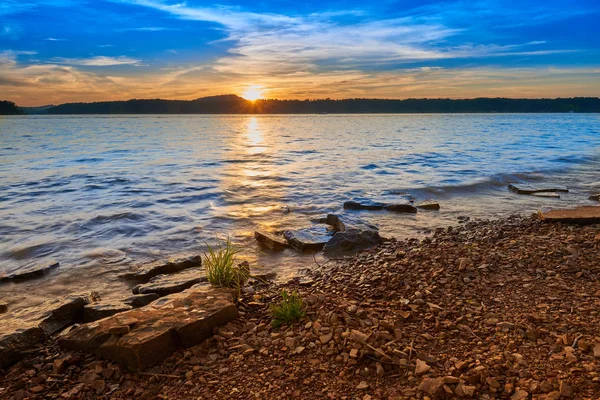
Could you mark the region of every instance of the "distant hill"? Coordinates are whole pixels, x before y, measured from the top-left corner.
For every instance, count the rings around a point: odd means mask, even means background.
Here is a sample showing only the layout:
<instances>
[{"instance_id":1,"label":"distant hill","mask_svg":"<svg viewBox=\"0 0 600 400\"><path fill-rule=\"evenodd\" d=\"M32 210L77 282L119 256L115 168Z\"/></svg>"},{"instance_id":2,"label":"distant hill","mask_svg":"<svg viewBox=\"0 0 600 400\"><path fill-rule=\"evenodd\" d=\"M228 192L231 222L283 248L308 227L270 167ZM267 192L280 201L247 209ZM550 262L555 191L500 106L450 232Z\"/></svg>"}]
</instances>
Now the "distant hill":
<instances>
[{"instance_id":1,"label":"distant hill","mask_svg":"<svg viewBox=\"0 0 600 400\"><path fill-rule=\"evenodd\" d=\"M16 106L17 105L13 102L4 100L0 100L0 115L18 115L23 114L23 110Z\"/></svg>"},{"instance_id":2,"label":"distant hill","mask_svg":"<svg viewBox=\"0 0 600 400\"><path fill-rule=\"evenodd\" d=\"M53 105L44 105L46 106L28 107L21 107L24 113L29 115L34 114L47 114L49 109L50 109L56 106Z\"/></svg>"},{"instance_id":3,"label":"distant hill","mask_svg":"<svg viewBox=\"0 0 600 400\"><path fill-rule=\"evenodd\" d=\"M472 99L412 99L398 100L388 99L298 100L259 100L252 102L235 95L222 95L189 100L136 99L125 101L119 101L84 103L69 103L51 107L46 110L48 114L295 114L338 113L541 113L560 112L600 113L600 98L592 97L541 99L480 98Z\"/></svg>"}]
</instances>

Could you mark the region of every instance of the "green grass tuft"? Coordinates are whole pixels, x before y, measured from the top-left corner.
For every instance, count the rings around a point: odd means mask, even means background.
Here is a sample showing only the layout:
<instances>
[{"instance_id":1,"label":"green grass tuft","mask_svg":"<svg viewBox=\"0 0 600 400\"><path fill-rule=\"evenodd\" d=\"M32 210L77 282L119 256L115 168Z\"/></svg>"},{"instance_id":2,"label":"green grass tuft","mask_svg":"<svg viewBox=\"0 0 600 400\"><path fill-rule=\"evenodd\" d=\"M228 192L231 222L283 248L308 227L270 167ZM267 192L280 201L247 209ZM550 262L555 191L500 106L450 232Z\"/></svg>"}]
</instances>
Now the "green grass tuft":
<instances>
[{"instance_id":1,"label":"green grass tuft","mask_svg":"<svg viewBox=\"0 0 600 400\"><path fill-rule=\"evenodd\" d=\"M278 327L284 324L290 325L301 318L305 316L304 308L304 304L299 294L295 291L290 294L285 290L282 291L282 301L278 304L271 305L271 310L273 318L272 324L274 327Z\"/></svg>"},{"instance_id":2,"label":"green grass tuft","mask_svg":"<svg viewBox=\"0 0 600 400\"><path fill-rule=\"evenodd\" d=\"M217 239L217 243L214 248L207 244L207 252L204 253L204 265L209 283L214 286L227 287L234 288L240 291L250 277L250 269L247 262L237 264L237 254L241 251L238 247L232 243L230 236L224 241Z\"/></svg>"}]
</instances>

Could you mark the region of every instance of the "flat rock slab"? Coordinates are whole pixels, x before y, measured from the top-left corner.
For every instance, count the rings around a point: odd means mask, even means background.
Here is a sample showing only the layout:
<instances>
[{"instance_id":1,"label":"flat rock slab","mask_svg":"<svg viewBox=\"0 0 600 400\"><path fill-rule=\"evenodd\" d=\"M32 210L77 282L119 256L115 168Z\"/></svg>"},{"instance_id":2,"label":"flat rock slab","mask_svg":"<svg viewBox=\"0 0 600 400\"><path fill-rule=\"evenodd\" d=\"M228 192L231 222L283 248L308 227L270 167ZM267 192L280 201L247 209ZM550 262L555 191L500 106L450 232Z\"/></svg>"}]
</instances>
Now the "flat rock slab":
<instances>
[{"instance_id":1,"label":"flat rock slab","mask_svg":"<svg viewBox=\"0 0 600 400\"><path fill-rule=\"evenodd\" d=\"M123 275L124 278L146 281L161 274L172 274L187 269L201 266L202 259L200 255L192 255L194 256L180 257L166 261L157 261L144 265L138 266L136 270L132 272Z\"/></svg>"},{"instance_id":2,"label":"flat rock slab","mask_svg":"<svg viewBox=\"0 0 600 400\"><path fill-rule=\"evenodd\" d=\"M156 300L161 296L155 293L148 293L146 294L136 294L127 298L123 299L122 302L131 306L134 308L138 308L146 305Z\"/></svg>"},{"instance_id":3,"label":"flat rock slab","mask_svg":"<svg viewBox=\"0 0 600 400\"><path fill-rule=\"evenodd\" d=\"M433 200L424 200L426 201L421 201L414 204L414 206L421 209L430 210L440 210L440 205L437 201Z\"/></svg>"},{"instance_id":4,"label":"flat rock slab","mask_svg":"<svg viewBox=\"0 0 600 400\"><path fill-rule=\"evenodd\" d=\"M276 251L280 251L288 247L288 243L285 238L274 234L262 231L255 231L254 235L256 240L262 245L268 248Z\"/></svg>"},{"instance_id":5,"label":"flat rock slab","mask_svg":"<svg viewBox=\"0 0 600 400\"><path fill-rule=\"evenodd\" d=\"M379 202L368 200L363 200L361 201L348 201L344 202L343 207L344 209L353 210L381 210L386 207L387 203Z\"/></svg>"},{"instance_id":6,"label":"flat rock slab","mask_svg":"<svg viewBox=\"0 0 600 400\"><path fill-rule=\"evenodd\" d=\"M288 230L284 231L284 236L291 247L303 252L318 251L322 250L324 245L329 241L331 237L323 234L313 233L311 229L304 230Z\"/></svg>"},{"instance_id":7,"label":"flat rock slab","mask_svg":"<svg viewBox=\"0 0 600 400\"><path fill-rule=\"evenodd\" d=\"M212 336L214 328L224 325L238 316L238 312L233 302L233 294L230 289L216 288L206 285L197 285L185 291L161 298L144 307L124 312L102 320L82 325L61 336L58 341L60 346L68 349L93 351L104 357L123 364L133 371L142 370L162 361L174 353L178 346L188 347L199 343Z\"/></svg>"},{"instance_id":8,"label":"flat rock slab","mask_svg":"<svg viewBox=\"0 0 600 400\"><path fill-rule=\"evenodd\" d=\"M180 292L193 286L193 285L207 281L205 270L200 268L192 268L175 274L165 275L159 275L151 279L148 283L138 285L132 289L133 294L147 294L154 293L161 297L171 294Z\"/></svg>"},{"instance_id":9,"label":"flat rock slab","mask_svg":"<svg viewBox=\"0 0 600 400\"><path fill-rule=\"evenodd\" d=\"M553 210L541 214L541 219L546 222L557 222L575 224L583 225L600 223L600 206L584 206L571 209L565 209Z\"/></svg>"},{"instance_id":10,"label":"flat rock slab","mask_svg":"<svg viewBox=\"0 0 600 400\"><path fill-rule=\"evenodd\" d=\"M58 262L54 262L46 265L38 266L34 266L23 268L0 275L0 282L16 281L15 282L33 279L41 277L47 273L51 270L58 268L60 264Z\"/></svg>"},{"instance_id":11,"label":"flat rock slab","mask_svg":"<svg viewBox=\"0 0 600 400\"><path fill-rule=\"evenodd\" d=\"M70 295L45 302L38 306L18 310L0 317L0 368L3 368L21 359L21 352L37 345L47 338L74 323L82 320L84 306L93 302L98 298L96 293Z\"/></svg>"},{"instance_id":12,"label":"flat rock slab","mask_svg":"<svg viewBox=\"0 0 600 400\"><path fill-rule=\"evenodd\" d=\"M525 184L511 183L507 186L510 190L519 194L525 194L530 195L538 193L547 193L551 192L558 193L562 192L566 193L570 191L566 187L562 186L547 185L541 184L540 185L534 184Z\"/></svg>"},{"instance_id":13,"label":"flat rock slab","mask_svg":"<svg viewBox=\"0 0 600 400\"><path fill-rule=\"evenodd\" d=\"M84 322L90 322L98 320L126 311L133 309L133 306L117 301L102 301L90 304L89 304L84 307Z\"/></svg>"}]
</instances>

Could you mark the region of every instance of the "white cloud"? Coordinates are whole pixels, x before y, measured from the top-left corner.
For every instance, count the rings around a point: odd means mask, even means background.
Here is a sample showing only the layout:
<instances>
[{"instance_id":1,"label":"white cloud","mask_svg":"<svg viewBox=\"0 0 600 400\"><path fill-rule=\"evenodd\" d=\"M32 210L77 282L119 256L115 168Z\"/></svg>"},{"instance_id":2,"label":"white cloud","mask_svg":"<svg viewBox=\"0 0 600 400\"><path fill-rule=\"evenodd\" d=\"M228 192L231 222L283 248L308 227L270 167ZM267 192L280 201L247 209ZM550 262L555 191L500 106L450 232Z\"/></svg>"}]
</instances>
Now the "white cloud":
<instances>
[{"instance_id":1,"label":"white cloud","mask_svg":"<svg viewBox=\"0 0 600 400\"><path fill-rule=\"evenodd\" d=\"M89 58L82 58L78 59L72 58L57 58L53 60L54 63L59 64L71 65L76 66L99 67L114 66L121 65L125 65L142 66L141 60L135 59L128 57L124 56L116 57L97 56Z\"/></svg>"}]
</instances>

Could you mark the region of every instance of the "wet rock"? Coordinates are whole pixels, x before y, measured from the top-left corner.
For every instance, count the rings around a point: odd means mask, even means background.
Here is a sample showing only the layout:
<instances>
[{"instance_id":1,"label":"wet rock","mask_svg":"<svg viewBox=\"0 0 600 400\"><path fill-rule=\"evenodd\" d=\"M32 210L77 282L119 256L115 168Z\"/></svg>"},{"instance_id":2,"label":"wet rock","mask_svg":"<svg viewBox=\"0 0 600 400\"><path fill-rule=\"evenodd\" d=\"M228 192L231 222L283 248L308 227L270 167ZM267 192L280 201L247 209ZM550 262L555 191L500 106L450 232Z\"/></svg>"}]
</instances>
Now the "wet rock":
<instances>
[{"instance_id":1,"label":"wet rock","mask_svg":"<svg viewBox=\"0 0 600 400\"><path fill-rule=\"evenodd\" d=\"M600 201L600 194L594 194L596 195L591 195L589 198L589 200L596 201Z\"/></svg>"},{"instance_id":2,"label":"wet rock","mask_svg":"<svg viewBox=\"0 0 600 400\"><path fill-rule=\"evenodd\" d=\"M33 279L41 277L47 273L51 270L58 268L60 264L58 262L54 262L46 265L38 266L33 266L19 269L8 272L4 275L0 275L0 283L11 281L17 282L22 281Z\"/></svg>"},{"instance_id":3,"label":"wet rock","mask_svg":"<svg viewBox=\"0 0 600 400\"><path fill-rule=\"evenodd\" d=\"M440 209L440 205L437 201L433 200L425 200L427 201L422 201L415 203L415 207L428 210L438 210Z\"/></svg>"},{"instance_id":4,"label":"wet rock","mask_svg":"<svg viewBox=\"0 0 600 400\"><path fill-rule=\"evenodd\" d=\"M584 206L571 209L561 209L553 210L541 214L541 219L546 222L559 222L563 223L583 225L600 223L600 207L596 206Z\"/></svg>"},{"instance_id":5,"label":"wet rock","mask_svg":"<svg viewBox=\"0 0 600 400\"><path fill-rule=\"evenodd\" d=\"M148 293L146 294L138 294L134 295L122 300L122 302L136 308L142 307L161 297L155 293Z\"/></svg>"},{"instance_id":6,"label":"wet rock","mask_svg":"<svg viewBox=\"0 0 600 400\"><path fill-rule=\"evenodd\" d=\"M82 319L84 306L95 301L98 295L94 293L87 294L69 295L65 297L48 301L38 306L22 309L0 317L0 369L20 359L22 351L34 347L51 335Z\"/></svg>"},{"instance_id":7,"label":"wet rock","mask_svg":"<svg viewBox=\"0 0 600 400\"><path fill-rule=\"evenodd\" d=\"M161 297L170 294L180 292L191 287L196 284L200 283L207 282L207 278L204 270L199 268L194 268L170 275L160 275L153 278L147 283L138 285L132 289L134 294L145 294L154 293Z\"/></svg>"},{"instance_id":8,"label":"wet rock","mask_svg":"<svg viewBox=\"0 0 600 400\"><path fill-rule=\"evenodd\" d=\"M65 348L77 350L92 350L104 357L121 363L133 370L141 370L162 361L171 355L179 345L187 347L197 344L212 336L214 328L224 325L236 317L238 313L233 301L232 291L228 289L216 288L206 285L197 285L187 290L161 298L144 307L124 312L102 320L81 325L59 338L59 345ZM129 326L129 332L121 335L114 335L109 332L114 326Z\"/></svg>"},{"instance_id":9,"label":"wet rock","mask_svg":"<svg viewBox=\"0 0 600 400\"><path fill-rule=\"evenodd\" d=\"M324 253L329 256L333 256L345 254L352 254L357 252L380 244L382 240L377 230L367 230L352 229L342 232L338 232L327 242L323 248Z\"/></svg>"},{"instance_id":10,"label":"wet rock","mask_svg":"<svg viewBox=\"0 0 600 400\"><path fill-rule=\"evenodd\" d=\"M273 250L278 251L282 250L288 247L288 243L286 239L277 235L261 231L255 231L254 235L256 240L262 245Z\"/></svg>"},{"instance_id":11,"label":"wet rock","mask_svg":"<svg viewBox=\"0 0 600 400\"><path fill-rule=\"evenodd\" d=\"M400 203L402 204L391 204L384 206L387 211L403 213L417 213L418 211L416 207L411 204L406 203L406 204Z\"/></svg>"},{"instance_id":12,"label":"wet rock","mask_svg":"<svg viewBox=\"0 0 600 400\"><path fill-rule=\"evenodd\" d=\"M100 301L84 306L84 322L90 322L102 319L113 315L122 312L130 310L133 308L132 306L118 301Z\"/></svg>"},{"instance_id":13,"label":"wet rock","mask_svg":"<svg viewBox=\"0 0 600 400\"><path fill-rule=\"evenodd\" d=\"M146 281L161 274L172 274L187 269L201 266L201 256L199 255L190 256L176 258L166 261L157 261L136 267L138 268L134 271L123 275L124 278Z\"/></svg>"},{"instance_id":14,"label":"wet rock","mask_svg":"<svg viewBox=\"0 0 600 400\"><path fill-rule=\"evenodd\" d=\"M525 194L530 195L538 193L559 192L570 192L567 188L563 186L557 186L541 184L525 184L511 183L507 186L510 190L519 194Z\"/></svg>"},{"instance_id":15,"label":"wet rock","mask_svg":"<svg viewBox=\"0 0 600 400\"><path fill-rule=\"evenodd\" d=\"M4 313L8 311L8 303L4 302L0 302L0 314Z\"/></svg>"},{"instance_id":16,"label":"wet rock","mask_svg":"<svg viewBox=\"0 0 600 400\"><path fill-rule=\"evenodd\" d=\"M369 200L365 200L361 201L347 201L343 203L343 208L349 210L382 210L386 207L386 203L377 202Z\"/></svg>"},{"instance_id":17,"label":"wet rock","mask_svg":"<svg viewBox=\"0 0 600 400\"><path fill-rule=\"evenodd\" d=\"M290 246L300 251L304 252L315 251L319 251L323 249L324 245L328 242L330 238L329 236L316 234L307 229L308 230L288 230L284 231L284 237L288 242Z\"/></svg>"}]
</instances>

